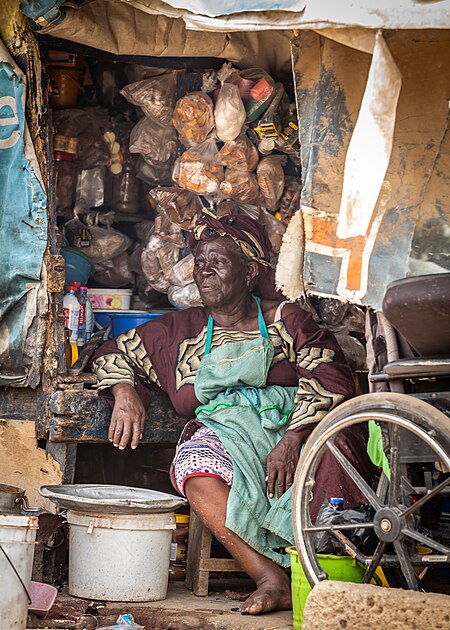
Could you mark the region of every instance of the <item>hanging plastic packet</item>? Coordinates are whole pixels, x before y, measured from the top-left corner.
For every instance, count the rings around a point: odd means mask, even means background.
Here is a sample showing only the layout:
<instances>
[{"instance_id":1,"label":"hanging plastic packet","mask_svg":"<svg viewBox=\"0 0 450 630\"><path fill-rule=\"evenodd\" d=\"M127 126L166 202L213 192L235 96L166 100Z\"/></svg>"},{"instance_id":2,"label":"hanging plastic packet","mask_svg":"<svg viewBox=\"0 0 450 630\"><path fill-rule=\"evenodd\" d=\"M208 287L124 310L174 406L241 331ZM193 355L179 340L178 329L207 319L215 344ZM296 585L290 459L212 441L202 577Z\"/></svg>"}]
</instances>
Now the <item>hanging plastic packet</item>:
<instances>
[{"instance_id":1,"label":"hanging plastic packet","mask_svg":"<svg viewBox=\"0 0 450 630\"><path fill-rule=\"evenodd\" d=\"M172 123L180 135L181 142L186 146L203 142L214 127L214 106L210 97L203 92L194 92L186 95L177 101Z\"/></svg>"},{"instance_id":2,"label":"hanging plastic packet","mask_svg":"<svg viewBox=\"0 0 450 630\"><path fill-rule=\"evenodd\" d=\"M276 216L287 225L290 219L300 208L300 200L302 187L299 179L292 177L286 177L284 189L280 200L279 209L279 218L277 213Z\"/></svg>"},{"instance_id":3,"label":"hanging plastic packet","mask_svg":"<svg viewBox=\"0 0 450 630\"><path fill-rule=\"evenodd\" d=\"M182 287L172 286L168 292L168 298L172 305L176 308L180 310L196 306L201 306L202 304L201 298L196 283L192 283Z\"/></svg>"},{"instance_id":4,"label":"hanging plastic packet","mask_svg":"<svg viewBox=\"0 0 450 630\"><path fill-rule=\"evenodd\" d=\"M226 169L224 181L220 185L220 191L223 196L244 204L258 205L258 204L262 203L262 198L256 177L254 173L243 171L235 171L228 169Z\"/></svg>"},{"instance_id":5,"label":"hanging plastic packet","mask_svg":"<svg viewBox=\"0 0 450 630\"><path fill-rule=\"evenodd\" d=\"M156 201L159 212L165 212L169 219L183 229L188 230L192 229L197 216L201 211L203 206L198 196L187 190L181 190L175 186L169 187L162 187L160 186L153 189L149 192L149 196Z\"/></svg>"},{"instance_id":6,"label":"hanging plastic packet","mask_svg":"<svg viewBox=\"0 0 450 630\"><path fill-rule=\"evenodd\" d=\"M141 107L144 113L150 120L155 121L165 126L170 125L173 114L175 103L176 71L170 71L163 74L134 83L127 85L120 92L131 104Z\"/></svg>"},{"instance_id":7,"label":"hanging plastic packet","mask_svg":"<svg viewBox=\"0 0 450 630\"><path fill-rule=\"evenodd\" d=\"M214 110L215 124L217 137L224 142L232 141L240 134L246 118L246 111L240 95L238 87L234 84L225 82L221 86Z\"/></svg>"},{"instance_id":8,"label":"hanging plastic packet","mask_svg":"<svg viewBox=\"0 0 450 630\"><path fill-rule=\"evenodd\" d=\"M262 158L257 168L257 179L261 193L263 197L265 205L270 212L275 213L278 209L285 185L285 177L283 167L287 160L286 156L275 155Z\"/></svg>"},{"instance_id":9,"label":"hanging plastic packet","mask_svg":"<svg viewBox=\"0 0 450 630\"><path fill-rule=\"evenodd\" d=\"M258 164L259 158L258 152L256 148L245 134L241 134L235 139L231 141L225 142L223 146L218 153L217 157L217 161L232 170L245 171L251 171L255 170Z\"/></svg>"},{"instance_id":10,"label":"hanging plastic packet","mask_svg":"<svg viewBox=\"0 0 450 630\"><path fill-rule=\"evenodd\" d=\"M125 287L134 283L134 275L130 268L129 257L126 252L122 252L122 253L114 257L95 264L94 267L93 278L100 286L105 287L118 288Z\"/></svg>"},{"instance_id":11,"label":"hanging plastic packet","mask_svg":"<svg viewBox=\"0 0 450 630\"><path fill-rule=\"evenodd\" d=\"M216 160L218 152L214 138L210 138L204 142L186 151L176 160L173 173L173 179L182 188L187 189L197 194L213 198L219 196L219 187L224 178L224 170L222 165L218 164Z\"/></svg>"},{"instance_id":12,"label":"hanging plastic packet","mask_svg":"<svg viewBox=\"0 0 450 630\"><path fill-rule=\"evenodd\" d=\"M168 279L172 285L182 287L192 283L193 282L194 258L193 254L189 254L183 258L176 263L171 270Z\"/></svg>"},{"instance_id":13,"label":"hanging plastic packet","mask_svg":"<svg viewBox=\"0 0 450 630\"><path fill-rule=\"evenodd\" d=\"M177 151L176 132L172 126L163 126L147 118L142 118L131 131L129 149L130 153L139 153L148 164L156 168L160 168L165 166L167 162L173 162Z\"/></svg>"}]
</instances>

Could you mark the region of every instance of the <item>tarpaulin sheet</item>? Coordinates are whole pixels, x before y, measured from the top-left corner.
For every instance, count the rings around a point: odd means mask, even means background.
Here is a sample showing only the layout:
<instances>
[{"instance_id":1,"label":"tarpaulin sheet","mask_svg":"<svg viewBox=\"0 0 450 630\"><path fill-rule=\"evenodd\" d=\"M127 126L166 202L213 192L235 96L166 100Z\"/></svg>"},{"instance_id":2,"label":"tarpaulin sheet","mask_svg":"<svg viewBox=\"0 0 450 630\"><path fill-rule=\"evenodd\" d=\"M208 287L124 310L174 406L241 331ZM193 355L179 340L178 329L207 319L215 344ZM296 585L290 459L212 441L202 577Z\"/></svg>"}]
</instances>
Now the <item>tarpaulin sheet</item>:
<instances>
[{"instance_id":1,"label":"tarpaulin sheet","mask_svg":"<svg viewBox=\"0 0 450 630\"><path fill-rule=\"evenodd\" d=\"M27 371L28 363L24 352L27 336L37 312L37 304L43 258L47 243L46 197L33 147L25 119L25 77L6 51L4 45L0 42L0 271L0 385L26 386L27 382Z\"/></svg>"},{"instance_id":2,"label":"tarpaulin sheet","mask_svg":"<svg viewBox=\"0 0 450 630\"><path fill-rule=\"evenodd\" d=\"M383 28L390 29L399 29L448 28L450 24L450 0L428 1L422 0L342 0L338 2L331 0L299 0L291 2L287 0L277 0L273 2L266 0L231 0L223 2L211 2L207 0L169 0L165 3L153 0L132 0L132 4L137 7L144 6L150 11L154 6L159 13L166 11L168 15L181 17L189 29L235 32L274 29L296 29L309 28L313 29L330 27L337 28L358 26L373 29Z\"/></svg>"}]
</instances>

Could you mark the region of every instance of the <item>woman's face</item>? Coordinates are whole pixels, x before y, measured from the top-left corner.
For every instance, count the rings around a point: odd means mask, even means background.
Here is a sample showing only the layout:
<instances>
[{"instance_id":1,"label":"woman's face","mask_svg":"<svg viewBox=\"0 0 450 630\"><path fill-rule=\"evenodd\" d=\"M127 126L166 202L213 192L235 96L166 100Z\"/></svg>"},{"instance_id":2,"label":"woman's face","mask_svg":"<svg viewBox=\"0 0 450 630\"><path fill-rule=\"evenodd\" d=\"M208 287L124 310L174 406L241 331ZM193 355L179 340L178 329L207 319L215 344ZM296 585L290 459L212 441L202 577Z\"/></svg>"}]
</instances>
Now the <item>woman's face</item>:
<instances>
[{"instance_id":1,"label":"woman's face","mask_svg":"<svg viewBox=\"0 0 450 630\"><path fill-rule=\"evenodd\" d=\"M232 240L227 237L220 237L214 240L199 242L194 252L194 279L198 287L204 305L214 307L225 307L237 303L249 294L253 279L257 274L257 265L247 260Z\"/></svg>"}]
</instances>

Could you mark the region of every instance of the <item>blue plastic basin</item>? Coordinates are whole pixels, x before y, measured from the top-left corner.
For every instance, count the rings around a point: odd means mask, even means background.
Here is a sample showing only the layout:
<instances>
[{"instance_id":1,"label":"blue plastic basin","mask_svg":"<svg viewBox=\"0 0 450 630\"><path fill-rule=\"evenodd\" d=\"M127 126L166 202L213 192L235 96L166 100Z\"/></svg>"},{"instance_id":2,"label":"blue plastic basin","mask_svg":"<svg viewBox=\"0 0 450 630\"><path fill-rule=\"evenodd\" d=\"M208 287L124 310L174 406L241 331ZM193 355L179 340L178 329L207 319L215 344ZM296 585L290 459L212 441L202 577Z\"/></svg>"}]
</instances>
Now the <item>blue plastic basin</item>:
<instances>
[{"instance_id":1,"label":"blue plastic basin","mask_svg":"<svg viewBox=\"0 0 450 630\"><path fill-rule=\"evenodd\" d=\"M114 337L120 334L152 320L160 316L163 313L154 313L130 311L124 311L120 312L113 312L109 315L112 327L112 336Z\"/></svg>"},{"instance_id":2,"label":"blue plastic basin","mask_svg":"<svg viewBox=\"0 0 450 630\"><path fill-rule=\"evenodd\" d=\"M65 282L66 286L73 282L80 282L82 286L85 286L92 272L93 268L91 261L85 254L74 248L62 247L61 252L65 262Z\"/></svg>"}]
</instances>

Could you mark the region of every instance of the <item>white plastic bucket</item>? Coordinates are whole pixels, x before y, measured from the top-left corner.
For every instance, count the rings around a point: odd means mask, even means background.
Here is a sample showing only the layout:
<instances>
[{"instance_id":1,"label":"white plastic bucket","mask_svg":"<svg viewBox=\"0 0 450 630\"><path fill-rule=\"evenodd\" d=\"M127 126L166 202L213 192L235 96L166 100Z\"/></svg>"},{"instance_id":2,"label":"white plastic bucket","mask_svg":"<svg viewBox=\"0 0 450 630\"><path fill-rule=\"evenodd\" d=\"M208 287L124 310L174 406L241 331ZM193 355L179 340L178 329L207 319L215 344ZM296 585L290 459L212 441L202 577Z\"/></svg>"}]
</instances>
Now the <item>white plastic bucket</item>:
<instances>
[{"instance_id":1,"label":"white plastic bucket","mask_svg":"<svg viewBox=\"0 0 450 630\"><path fill-rule=\"evenodd\" d=\"M130 515L101 514L95 515L68 510L67 519L70 526L69 551L69 573L68 590L71 595L83 598L116 601L158 601L166 598L168 583L170 551L172 532L176 526L174 513L165 513Z\"/></svg>"},{"instance_id":2,"label":"white plastic bucket","mask_svg":"<svg viewBox=\"0 0 450 630\"><path fill-rule=\"evenodd\" d=\"M0 628L6 630L25 630L27 621L28 603L28 598L25 588L29 591L33 564L34 548L38 526L38 517L11 515L0 515L0 567Z\"/></svg>"}]
</instances>

